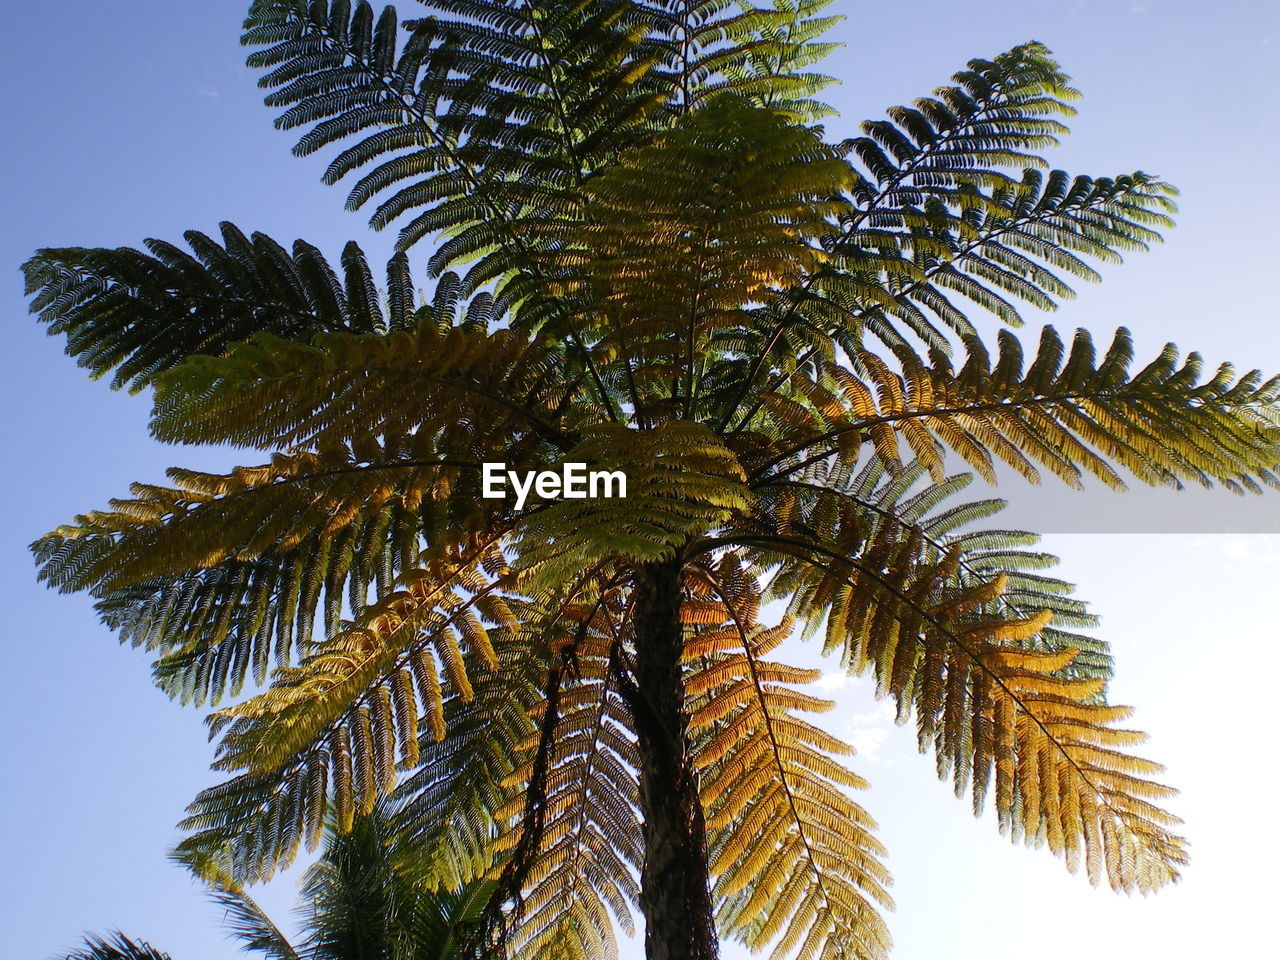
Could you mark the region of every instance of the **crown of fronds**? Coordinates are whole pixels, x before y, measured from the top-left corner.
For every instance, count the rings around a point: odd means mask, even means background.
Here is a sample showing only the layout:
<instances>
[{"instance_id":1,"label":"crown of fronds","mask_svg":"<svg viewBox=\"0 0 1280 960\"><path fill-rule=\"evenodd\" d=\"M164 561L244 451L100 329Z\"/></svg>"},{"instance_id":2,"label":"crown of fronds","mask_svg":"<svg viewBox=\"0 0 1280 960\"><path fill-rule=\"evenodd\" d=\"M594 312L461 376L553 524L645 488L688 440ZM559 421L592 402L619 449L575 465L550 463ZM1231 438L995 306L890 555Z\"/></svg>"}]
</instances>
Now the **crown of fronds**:
<instances>
[{"instance_id":1,"label":"crown of fronds","mask_svg":"<svg viewBox=\"0 0 1280 960\"><path fill-rule=\"evenodd\" d=\"M299 132L298 153L330 152L326 181L348 183L348 205L401 230L383 287L354 243L334 266L311 244L284 247L233 227L139 250L47 249L25 265L33 308L92 374L156 394L152 430L164 442L229 444L265 452L262 463L219 473L179 470L36 541L40 577L59 589L91 591L106 624L156 655L155 679L171 696L212 706L217 767L232 775L191 804L182 855L238 885L266 878L333 827L358 839L386 796L395 795L394 834L418 852L404 866L415 889L453 896L469 919L457 949L559 960L616 956L615 926L631 930L641 866L634 603L640 571L677 562L689 754L697 765L719 930L778 958L861 960L885 955L889 878L844 745L811 718L829 705L808 689L816 674L774 659L793 627L877 685L959 793L993 805L1000 828L1123 890L1148 891L1175 879L1187 857L1155 766L1130 751L1142 739L1105 695L1112 664L1089 613L1028 534L984 526L1001 504L959 499L971 476L947 474L950 454L990 480L1001 465L1032 481L1221 485L1243 493L1277 485L1277 381L1166 348L1141 366L1125 329L1105 349L1045 327L1033 352L1005 329L988 348L975 315L1018 326L1025 308L1052 309L1103 264L1154 244L1174 213L1173 187L1144 172L1093 178L1051 169L1041 154L1064 134L1078 93L1039 43L969 64L952 82L834 146L821 138L825 0L743 3L605 0L577 3L429 0L417 19L343 0L256 0L243 35L281 127ZM625 500L486 499L479 494L486 461L526 472L581 462L628 475ZM406 250L429 240L433 296L416 292Z\"/></svg>"}]
</instances>

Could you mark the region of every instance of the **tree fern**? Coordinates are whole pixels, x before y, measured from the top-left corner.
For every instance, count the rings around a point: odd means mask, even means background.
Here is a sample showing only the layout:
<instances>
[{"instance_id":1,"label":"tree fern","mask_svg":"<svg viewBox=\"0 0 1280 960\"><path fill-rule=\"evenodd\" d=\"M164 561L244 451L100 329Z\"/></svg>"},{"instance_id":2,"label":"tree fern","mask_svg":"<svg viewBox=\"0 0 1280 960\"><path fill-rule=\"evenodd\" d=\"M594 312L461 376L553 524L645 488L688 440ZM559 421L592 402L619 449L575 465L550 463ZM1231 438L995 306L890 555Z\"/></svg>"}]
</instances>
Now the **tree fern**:
<instances>
[{"instance_id":1,"label":"tree fern","mask_svg":"<svg viewBox=\"0 0 1280 960\"><path fill-rule=\"evenodd\" d=\"M1005 329L989 345L980 316L1018 327L1027 308L1052 309L1103 264L1152 245L1172 222L1174 188L1146 172L1099 178L1054 171L1040 154L1064 134L1078 94L1047 50L1035 42L969 65L948 84L839 145L822 139L825 3L431 0L417 19L338 0L257 0L244 33L281 126L299 132L298 153L331 152L326 180L349 184L348 205L402 231L383 291L355 245L334 269L318 251L224 228L222 244L192 233L185 250L42 250L26 266L33 307L92 373L154 392L153 435L171 443L232 443L266 462L217 474L179 470L36 541L40 576L58 589L91 591L108 626L156 654L156 680L172 696L210 705L217 766L232 778L201 793L188 812L184 857L218 860L235 886L263 879L323 836L326 816L358 843L365 819L395 797L394 840L413 849L405 883L471 916L459 948L474 956L609 957L639 908L653 960L711 960L719 933L781 957L870 959L887 953L888 875L846 746L807 718L828 705L805 688L814 675L774 658L792 627L888 696L957 793L994 806L1000 828L1123 890L1149 891L1177 879L1187 856L1155 765L1131 752L1141 739L1106 695L1112 664L1089 611L1027 534L998 527L998 500L965 501L955 459L992 481L1001 465L1030 481L1219 485L1255 494L1277 484L1277 381L1166 348L1141 367L1125 329L1100 351L1089 333L1044 329L1034 352ZM578 463L627 475L626 498L483 497L483 463L539 472ZM427 244L433 299L415 293L409 257Z\"/></svg>"}]
</instances>

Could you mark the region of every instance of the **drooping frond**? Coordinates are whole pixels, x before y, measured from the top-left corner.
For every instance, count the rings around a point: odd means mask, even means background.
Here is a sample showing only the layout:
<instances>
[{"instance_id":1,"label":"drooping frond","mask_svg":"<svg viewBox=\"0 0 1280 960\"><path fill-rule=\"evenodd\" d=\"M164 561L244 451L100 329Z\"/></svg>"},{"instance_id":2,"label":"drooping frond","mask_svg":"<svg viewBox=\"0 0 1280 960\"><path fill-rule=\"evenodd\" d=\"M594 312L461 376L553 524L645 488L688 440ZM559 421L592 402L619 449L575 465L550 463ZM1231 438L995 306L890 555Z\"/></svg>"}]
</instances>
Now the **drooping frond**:
<instances>
[{"instance_id":1,"label":"drooping frond","mask_svg":"<svg viewBox=\"0 0 1280 960\"><path fill-rule=\"evenodd\" d=\"M299 239L291 253L261 232L247 236L231 223L222 223L222 243L194 230L184 235L191 252L163 240L146 240L149 253L129 248L57 248L40 250L23 266L31 308L48 327L51 335L66 334L68 353L97 378L115 370L112 385L141 391L158 375L196 354L220 354L227 346L261 332L304 341L315 333L329 331L369 332L403 328L413 323L418 305L406 258L397 255L386 268L386 308L362 250L354 243L346 244L339 267L332 266L317 248ZM448 291L455 281L442 281L441 291Z\"/></svg>"},{"instance_id":2,"label":"drooping frond","mask_svg":"<svg viewBox=\"0 0 1280 960\"><path fill-rule=\"evenodd\" d=\"M261 337L233 348L228 356L191 358L160 379L153 430L169 440L221 440L273 449L307 447L224 475L171 470L174 487L137 485L134 499L114 503L114 509L87 515L42 539L35 547L45 580L63 589L92 589L105 621L127 641L158 651L157 679L172 695L200 703L236 691L250 678L261 683L272 661L284 666L307 651L318 606L332 630L345 601L353 614L364 608L371 584L384 594L394 576L415 567L421 538L438 553L461 546L502 512L503 504L479 499L482 462L522 459L535 451L573 442L557 421L574 392L562 379L553 346L504 331L488 334L470 310L460 322L448 302L422 308L412 331L321 337L317 346Z\"/></svg>"},{"instance_id":3,"label":"drooping frond","mask_svg":"<svg viewBox=\"0 0 1280 960\"><path fill-rule=\"evenodd\" d=\"M474 558L407 574L397 588L367 608L358 622L339 630L297 667L277 670L271 689L211 715L212 732L222 733L216 768L265 772L307 749L343 717L353 750L356 795L347 799L366 811L394 780L397 766L416 767L418 746L418 717L425 716L435 740L443 737L441 681L466 701L473 695L466 662L469 658L493 670L498 662L482 617L505 628L513 625L511 613L501 595L500 580L486 576ZM494 551L488 563L502 562Z\"/></svg>"},{"instance_id":4,"label":"drooping frond","mask_svg":"<svg viewBox=\"0 0 1280 960\"><path fill-rule=\"evenodd\" d=\"M232 936L240 942L242 951L258 953L273 960L301 960L297 952L275 924L255 901L241 890L228 887L210 889L209 897L224 911L224 922Z\"/></svg>"},{"instance_id":5,"label":"drooping frond","mask_svg":"<svg viewBox=\"0 0 1280 960\"><path fill-rule=\"evenodd\" d=\"M555 710L545 754L543 782L537 785L536 802L544 808L518 896L506 948L512 957L553 960L569 958L617 960L615 922L629 935L635 932L631 911L639 892L634 878L643 861L638 820L636 770L639 764L628 711L610 670L610 650L615 641L614 612L603 603L580 605L568 614L580 624L574 636L564 638L561 651L566 667L553 704L545 703L542 711ZM498 816L510 825L494 846L498 855L520 850L529 829L527 788L538 774L537 736L525 744L526 761L507 778L510 785L522 787Z\"/></svg>"},{"instance_id":6,"label":"drooping frond","mask_svg":"<svg viewBox=\"0 0 1280 960\"><path fill-rule=\"evenodd\" d=\"M495 865L493 839L506 825L497 814L513 797L510 775L523 758L521 749L534 727L531 718L541 702L541 675L548 657L533 647L499 641L500 669L483 672L472 680L473 696L469 703L454 695L444 702L444 738L436 742L422 730L418 769L404 778L395 795L397 802L396 828L406 844L421 853L405 865L413 884L429 890L449 890L488 876ZM522 622L540 620L543 614L518 605Z\"/></svg>"},{"instance_id":7,"label":"drooping frond","mask_svg":"<svg viewBox=\"0 0 1280 960\"><path fill-rule=\"evenodd\" d=\"M311 650L315 616L323 610L325 629L334 630L345 601L356 615L368 604L368 589L387 594L394 577L418 567L422 537L435 558L466 549L492 521L493 503L455 495L460 488L476 490L479 480L475 448L465 441L466 426L459 425L449 434L453 447L464 446L462 458L438 449L430 434L384 444L367 434L350 444L327 444L317 453L277 454L271 463L218 474L171 470L176 487L135 484L132 499L113 502L112 509L84 515L34 544L42 579L63 590L88 589L100 598L102 617L127 640L158 652L157 679L173 696L200 701L238 690L250 674L260 683L272 661L284 666Z\"/></svg>"},{"instance_id":8,"label":"drooping frond","mask_svg":"<svg viewBox=\"0 0 1280 960\"><path fill-rule=\"evenodd\" d=\"M773 588L793 594L791 609L804 619L826 619L828 642L839 642L850 670L873 673L880 690L897 700L900 722L915 714L922 749L934 749L942 776L953 778L958 793L971 790L977 810L982 807L994 769L997 811L1002 828L1030 843L1044 841L1075 870L1082 858L1094 883L1105 873L1113 888L1146 892L1176 879L1186 856L1183 840L1171 831L1179 821L1155 804L1173 792L1151 779L1161 768L1127 752L1143 735L1114 726L1130 713L1101 699L1105 678L1072 671L1076 648L1055 648L1041 636L1056 615L1051 608L1028 614L1025 603L1001 603L1009 578L991 571L966 583L957 579L964 548L955 545L939 553L916 526L885 524L873 541L852 544L839 538L764 533L740 538L759 563L780 568Z\"/></svg>"},{"instance_id":9,"label":"drooping frond","mask_svg":"<svg viewBox=\"0 0 1280 960\"><path fill-rule=\"evenodd\" d=\"M820 674L762 659L791 633L790 621L765 630L753 622L759 592L753 580L729 562L707 576L728 615L725 627L699 632L685 648L690 670L684 686L691 699L691 727L709 833L710 866L719 906L719 930L758 950L772 944L774 958L884 958L891 938L877 907L890 907L888 871L880 861L886 851L871 833L876 824L847 791L867 785L834 758L853 750L799 714L827 710L832 704L803 691L800 687Z\"/></svg>"},{"instance_id":10,"label":"drooping frond","mask_svg":"<svg viewBox=\"0 0 1280 960\"><path fill-rule=\"evenodd\" d=\"M1035 649L1048 651L1077 650L1079 655L1064 670L1065 677L1109 680L1113 670L1107 644L1080 631L1096 627L1097 619L1073 593L1074 587L1051 573L1058 558L1034 549L1038 535L991 525L1005 505L998 499L967 501L960 498L974 478L962 473L932 483L918 461L894 472L874 457L855 469L820 461L786 477L763 482L757 487L762 521L756 532L775 532L782 537L824 543L844 556L859 557L873 570L894 563L896 557L909 551L917 564L948 562L952 589L963 591L1002 576L1006 590L983 610L992 617L1029 617L1050 609L1054 618L1027 642ZM788 613L802 621L806 638L822 630L824 653L839 653L846 668L856 667L849 641L849 624L869 622L878 596L874 579L852 585L849 570L792 567L775 570L765 596L789 603Z\"/></svg>"},{"instance_id":11,"label":"drooping frond","mask_svg":"<svg viewBox=\"0 0 1280 960\"><path fill-rule=\"evenodd\" d=\"M399 771L420 765L420 739L442 740L445 735L445 697L451 694L465 702L473 698L475 674L494 671L499 664L485 622L510 630L514 623L511 612L481 564L492 566L496 556L482 552L453 564L443 563L406 577L402 587L368 608L360 622L333 635L297 667L279 669L269 690L212 714L211 731L220 738L214 767L239 773L233 780L203 792L193 803L183 826L198 833L188 843L194 851L231 843L237 856L232 875L239 884L261 878L292 858L301 845L314 846L319 837L327 802L333 802L340 830L345 831L396 786Z\"/></svg>"}]
</instances>

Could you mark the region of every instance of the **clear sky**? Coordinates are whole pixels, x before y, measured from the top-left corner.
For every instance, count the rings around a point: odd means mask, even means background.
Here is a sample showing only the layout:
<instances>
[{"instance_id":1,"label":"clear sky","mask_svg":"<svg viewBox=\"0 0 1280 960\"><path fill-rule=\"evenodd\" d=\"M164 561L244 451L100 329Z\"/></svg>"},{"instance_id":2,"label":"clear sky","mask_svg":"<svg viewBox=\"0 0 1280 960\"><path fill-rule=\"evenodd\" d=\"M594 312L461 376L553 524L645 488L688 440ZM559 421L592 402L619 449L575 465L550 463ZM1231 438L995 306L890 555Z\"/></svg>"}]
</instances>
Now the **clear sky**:
<instances>
[{"instance_id":1,"label":"clear sky","mask_svg":"<svg viewBox=\"0 0 1280 960\"><path fill-rule=\"evenodd\" d=\"M274 132L236 41L244 4L230 0L130 0L32 3L3 1L3 217L0 245L6 468L0 476L0 581L6 615L0 693L3 783L0 799L0 954L36 960L75 943L82 931L119 926L186 960L232 958L213 909L165 857L184 803L213 779L200 716L171 704L150 685L145 656L116 646L84 600L38 589L25 545L44 531L172 465L222 464L222 455L160 448L145 435L147 403L90 382L26 314L17 267L37 246L131 245L229 219L287 242L300 235L335 254L347 238L357 237L379 260L391 243L342 210L342 193L318 184L322 161L291 158L288 136ZM1277 895L1274 734L1280 536L1054 534L1047 543L1099 613L1118 658L1117 700L1138 704L1137 723L1154 734L1147 754L1167 762L1195 857L1184 884L1145 901L1093 890L1044 852L1015 848L958 802L860 684L830 680L840 705L830 721L864 748L855 765L874 785L863 802L881 822L900 906L891 919L899 960L1161 956L1173 960L1265 954ZM1134 329L1141 357L1169 339L1218 359L1280 372L1280 330L1274 293L1280 72L1280 3L1158 0L1007 2L837 0L846 47L827 66L844 84L830 96L843 115L828 125L834 137L851 135L859 121L933 89L972 56L990 56L1032 37L1052 47L1085 93L1073 135L1052 162L1074 172L1111 174L1142 167L1183 188L1181 223L1163 247L1116 268L1057 313L1054 323L1106 333L1121 323ZM267 888L261 899L281 916L295 900L290 877Z\"/></svg>"}]
</instances>

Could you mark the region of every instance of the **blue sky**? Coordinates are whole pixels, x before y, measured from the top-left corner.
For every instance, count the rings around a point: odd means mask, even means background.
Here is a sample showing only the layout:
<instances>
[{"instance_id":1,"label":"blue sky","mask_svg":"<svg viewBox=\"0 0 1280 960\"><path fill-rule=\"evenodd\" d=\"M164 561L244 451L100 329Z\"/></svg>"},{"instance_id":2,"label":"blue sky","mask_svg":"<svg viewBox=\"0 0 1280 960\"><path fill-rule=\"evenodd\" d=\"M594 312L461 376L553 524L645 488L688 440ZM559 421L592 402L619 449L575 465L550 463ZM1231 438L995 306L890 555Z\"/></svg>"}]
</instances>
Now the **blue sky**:
<instances>
[{"instance_id":1,"label":"blue sky","mask_svg":"<svg viewBox=\"0 0 1280 960\"><path fill-rule=\"evenodd\" d=\"M184 804L213 777L200 716L171 704L149 684L146 658L114 644L82 597L62 597L36 586L26 544L46 530L173 465L223 465L218 453L160 448L145 435L147 401L92 384L26 313L17 266L40 245L133 245L230 220L287 242L300 235L334 253L353 236L379 261L391 245L342 208L342 193L318 183L323 161L291 158L288 136L275 132L236 43L243 4L229 0L78 2L1 3L7 39L1 107L10 146L0 153L4 229L0 234L6 348L0 354L8 463L0 478L0 581L7 616L0 681L0 755L4 760L0 895L6 955L37 960L74 943L82 930L121 926L184 960L231 958L213 909L165 855ZM1038 957L1157 955L1174 959L1234 954L1269 939L1279 847L1264 818L1278 786L1271 761L1280 537L1187 534L1054 536L1047 542L1099 613L1120 662L1115 697L1138 705L1137 723L1154 734L1147 754L1168 762L1196 857L1183 885L1144 902L1093 890L1045 853L1012 847L952 797L860 683L827 682L840 704L830 723L864 748L855 765L874 784L863 803L881 820L900 907L891 919L899 960ZM887 106L928 92L973 56L989 56L1029 38L1055 50L1085 94L1071 137L1051 162L1074 172L1110 174L1142 167L1183 188L1179 226L1163 246L1106 273L1053 319L1062 328L1132 326L1142 357L1170 339L1219 359L1280 372L1280 325L1271 286L1280 199L1273 170L1279 150L1280 6L1272 2L922 2L837 0L846 47L826 67L844 83L830 97L843 115L828 126L840 138ZM294 902L288 876L261 896L280 915Z\"/></svg>"}]
</instances>

